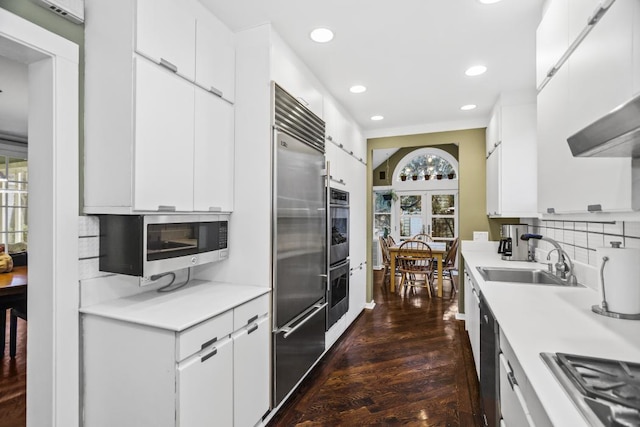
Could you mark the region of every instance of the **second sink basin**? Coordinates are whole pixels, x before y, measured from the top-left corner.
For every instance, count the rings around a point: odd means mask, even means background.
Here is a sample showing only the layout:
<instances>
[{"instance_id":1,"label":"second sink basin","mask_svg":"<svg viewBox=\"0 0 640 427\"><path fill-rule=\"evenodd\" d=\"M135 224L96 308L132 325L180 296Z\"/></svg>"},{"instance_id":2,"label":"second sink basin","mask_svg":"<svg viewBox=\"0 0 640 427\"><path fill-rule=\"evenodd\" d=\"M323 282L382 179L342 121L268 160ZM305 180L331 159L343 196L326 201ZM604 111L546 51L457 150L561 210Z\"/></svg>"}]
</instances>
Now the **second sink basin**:
<instances>
[{"instance_id":1,"label":"second sink basin","mask_svg":"<svg viewBox=\"0 0 640 427\"><path fill-rule=\"evenodd\" d=\"M578 284L571 284L564 281L545 270L537 269L502 268L502 267L476 267L485 281L512 282L531 284L561 286L583 286Z\"/></svg>"}]
</instances>

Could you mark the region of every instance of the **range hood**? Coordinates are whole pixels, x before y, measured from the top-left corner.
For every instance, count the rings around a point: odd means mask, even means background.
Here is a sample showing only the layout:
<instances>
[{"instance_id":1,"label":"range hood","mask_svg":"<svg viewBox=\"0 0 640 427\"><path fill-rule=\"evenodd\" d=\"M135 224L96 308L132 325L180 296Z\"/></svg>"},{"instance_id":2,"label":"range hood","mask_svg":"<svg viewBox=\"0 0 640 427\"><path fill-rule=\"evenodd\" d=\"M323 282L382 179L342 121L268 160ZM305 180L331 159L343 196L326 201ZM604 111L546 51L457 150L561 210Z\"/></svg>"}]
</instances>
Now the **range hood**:
<instances>
[{"instance_id":1,"label":"range hood","mask_svg":"<svg viewBox=\"0 0 640 427\"><path fill-rule=\"evenodd\" d=\"M574 157L623 157L640 158L640 95L639 95L602 117L567 139L569 146Z\"/></svg>"}]
</instances>

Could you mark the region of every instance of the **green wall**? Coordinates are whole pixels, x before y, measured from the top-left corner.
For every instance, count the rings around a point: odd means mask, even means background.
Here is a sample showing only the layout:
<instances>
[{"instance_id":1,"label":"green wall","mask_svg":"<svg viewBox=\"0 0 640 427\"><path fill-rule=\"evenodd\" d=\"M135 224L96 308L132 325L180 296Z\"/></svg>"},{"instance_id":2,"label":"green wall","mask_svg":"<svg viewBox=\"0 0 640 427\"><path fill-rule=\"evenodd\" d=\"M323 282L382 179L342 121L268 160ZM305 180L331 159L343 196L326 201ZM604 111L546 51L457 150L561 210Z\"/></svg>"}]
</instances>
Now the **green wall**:
<instances>
[{"instance_id":1,"label":"green wall","mask_svg":"<svg viewBox=\"0 0 640 427\"><path fill-rule=\"evenodd\" d=\"M79 170L79 180L80 184L79 193L79 204L81 211L83 204L83 184L84 136L84 25L74 23L65 19L30 0L0 0L0 7L33 23L47 30L71 41L75 43L79 46L79 157L80 161L78 166Z\"/></svg>"},{"instance_id":2,"label":"green wall","mask_svg":"<svg viewBox=\"0 0 640 427\"><path fill-rule=\"evenodd\" d=\"M391 185L392 179L392 175L399 162L408 154L413 151L423 147L409 147L400 149L395 153L373 171L373 186L378 186ZM454 144L443 144L438 146L438 148L452 155L458 161L459 151L458 146ZM379 174L381 171L385 171L386 179L382 180Z\"/></svg>"}]
</instances>

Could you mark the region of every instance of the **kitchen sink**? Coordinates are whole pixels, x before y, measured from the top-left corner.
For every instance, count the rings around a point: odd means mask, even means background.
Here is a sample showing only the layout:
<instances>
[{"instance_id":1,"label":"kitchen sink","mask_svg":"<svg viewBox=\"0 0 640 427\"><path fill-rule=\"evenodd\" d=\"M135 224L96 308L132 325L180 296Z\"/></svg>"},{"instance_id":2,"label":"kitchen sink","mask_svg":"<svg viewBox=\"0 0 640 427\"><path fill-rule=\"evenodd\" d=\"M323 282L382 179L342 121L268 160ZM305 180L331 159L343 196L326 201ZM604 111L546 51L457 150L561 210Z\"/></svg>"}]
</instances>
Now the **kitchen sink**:
<instances>
[{"instance_id":1,"label":"kitchen sink","mask_svg":"<svg viewBox=\"0 0 640 427\"><path fill-rule=\"evenodd\" d=\"M576 287L583 287L583 285L577 284L572 284L557 277L547 271L539 269L526 269L512 268L490 267L476 267L485 281L512 282L527 284Z\"/></svg>"}]
</instances>

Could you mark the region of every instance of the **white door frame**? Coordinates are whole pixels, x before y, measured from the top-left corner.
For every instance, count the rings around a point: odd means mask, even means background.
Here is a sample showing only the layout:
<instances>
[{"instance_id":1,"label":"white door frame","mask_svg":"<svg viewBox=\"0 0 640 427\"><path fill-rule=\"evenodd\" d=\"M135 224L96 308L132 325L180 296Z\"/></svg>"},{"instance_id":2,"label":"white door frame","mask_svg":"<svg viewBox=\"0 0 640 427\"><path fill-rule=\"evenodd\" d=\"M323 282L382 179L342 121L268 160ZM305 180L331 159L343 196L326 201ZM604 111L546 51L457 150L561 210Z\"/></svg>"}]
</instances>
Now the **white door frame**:
<instances>
[{"instance_id":1,"label":"white door frame","mask_svg":"<svg viewBox=\"0 0 640 427\"><path fill-rule=\"evenodd\" d=\"M0 55L28 64L29 84L28 158L29 162L29 244L27 370L27 426L78 426L80 413L79 374L79 301L78 246L79 184L78 150L79 92L78 76L79 50L77 45L3 9L0 9Z\"/></svg>"}]
</instances>

